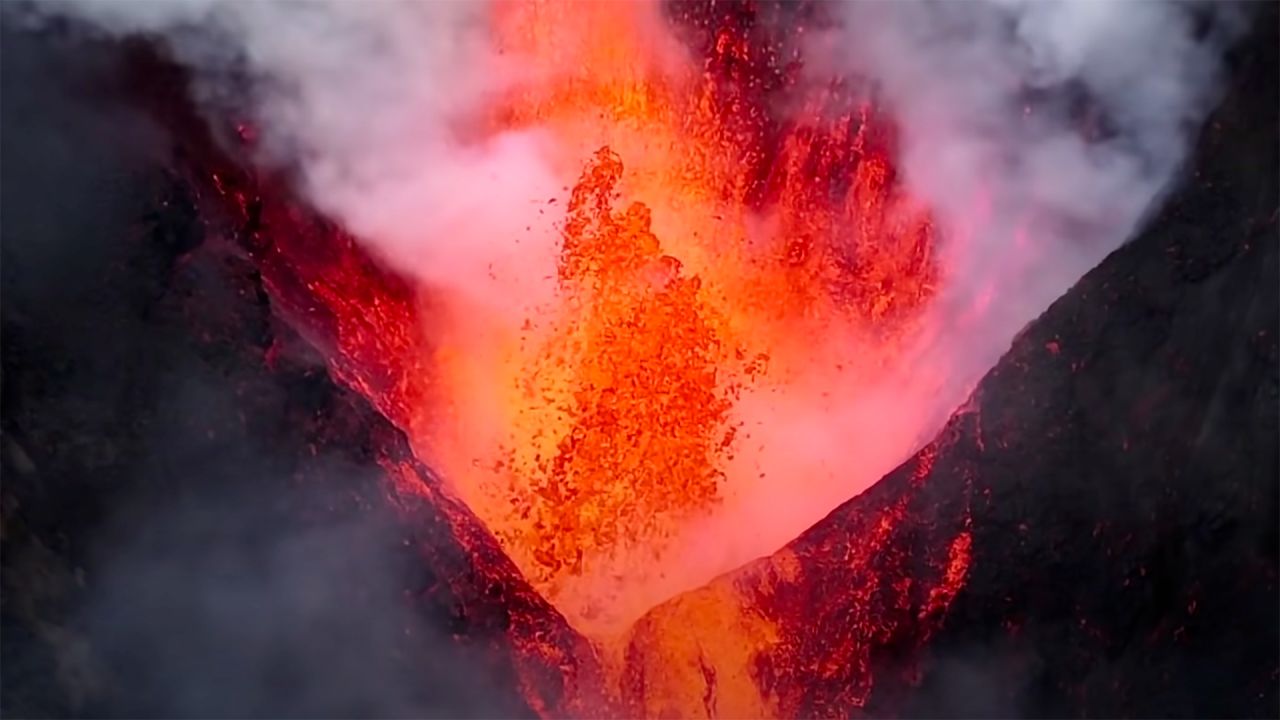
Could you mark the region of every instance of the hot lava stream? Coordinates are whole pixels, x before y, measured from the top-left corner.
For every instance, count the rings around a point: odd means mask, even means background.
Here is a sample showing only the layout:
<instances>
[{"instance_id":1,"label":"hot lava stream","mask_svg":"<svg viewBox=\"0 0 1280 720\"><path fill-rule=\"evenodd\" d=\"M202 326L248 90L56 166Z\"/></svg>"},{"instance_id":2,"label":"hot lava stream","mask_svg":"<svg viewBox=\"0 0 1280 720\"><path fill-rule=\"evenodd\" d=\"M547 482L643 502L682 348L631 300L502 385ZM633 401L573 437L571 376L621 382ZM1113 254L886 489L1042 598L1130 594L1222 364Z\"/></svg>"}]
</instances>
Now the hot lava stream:
<instances>
[{"instance_id":1,"label":"hot lava stream","mask_svg":"<svg viewBox=\"0 0 1280 720\"><path fill-rule=\"evenodd\" d=\"M867 702L877 649L915 647L925 639L966 577L967 509L934 523L937 540L923 557L893 549L906 517L919 515L932 458L901 469L894 496L869 500L788 542L906 458L935 427L887 420L880 436L861 439L868 456L850 458L846 432L811 438L819 425L838 427L845 407L895 369L927 327L926 312L942 282L930 216L904 193L895 174L893 130L866 88L801 82L787 44L755 26L750 9L687 9L675 19L692 36L686 47L667 47L649 31L665 20L647 3L530 3L497 5L492 31L503 52L535 68L528 81L503 90L483 120L485 134L537 129L555 164L576 180L563 196L540 198L537 215L549 223L509 242L536 247L493 258L491 283L536 288L499 307L453 288L428 286L388 271L353 241L228 168L211 174L215 192L242 218L252 253L279 310L326 354L334 376L362 393L405 432L422 462L440 472L441 483L399 462L387 461L400 493L455 496L480 519L519 573L591 642L568 648L538 626L511 625L532 707L548 715L778 716L847 714ZM529 673L541 663L566 674L562 693L545 694ZM468 517L455 516L460 541L469 542Z\"/></svg>"}]
</instances>

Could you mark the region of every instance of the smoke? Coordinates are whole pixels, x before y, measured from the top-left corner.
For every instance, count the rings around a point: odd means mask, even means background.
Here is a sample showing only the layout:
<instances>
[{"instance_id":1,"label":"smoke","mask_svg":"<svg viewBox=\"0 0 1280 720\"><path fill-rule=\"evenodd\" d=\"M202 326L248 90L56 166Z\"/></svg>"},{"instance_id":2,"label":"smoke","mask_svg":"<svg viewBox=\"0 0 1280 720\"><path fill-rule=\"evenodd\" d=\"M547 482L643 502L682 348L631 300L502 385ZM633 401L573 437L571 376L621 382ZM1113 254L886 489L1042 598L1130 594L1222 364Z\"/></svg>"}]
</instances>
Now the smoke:
<instances>
[{"instance_id":1,"label":"smoke","mask_svg":"<svg viewBox=\"0 0 1280 720\"><path fill-rule=\"evenodd\" d=\"M868 486L930 440L1022 330L1084 274L1129 239L1172 186L1206 115L1219 99L1223 55L1245 26L1243 7L1226 3L978 0L967 2L861 2L828 4L834 23L806 39L807 79L821 86L835 78L867 80L900 131L898 167L907 193L926 202L937 224L942 279L939 292L906 350L881 372L831 372L833 363L851 364L876 352L834 332L829 348L812 348L815 361L804 383L783 393L747 393L735 410L754 438L737 458L731 510L694 534L690 566L725 568L785 543L840 503ZM778 482L780 478L804 478L803 483Z\"/></svg>"},{"instance_id":2,"label":"smoke","mask_svg":"<svg viewBox=\"0 0 1280 720\"><path fill-rule=\"evenodd\" d=\"M400 586L421 561L402 542L390 517L364 516L306 524L282 518L279 508L295 504L286 492L275 493L269 457L246 462L239 472L257 473L255 487L229 488L224 465L196 482L184 501L115 501L126 509L114 531L97 536L92 600L76 620L110 672L114 690L128 692L112 702L132 714L175 716L405 716L460 713L496 691L446 665L448 639L418 615ZM307 482L331 486L376 482L376 470L325 457L311 471ZM178 385L186 412L194 409L192 393L224 395L225 387L200 388L186 377Z\"/></svg>"},{"instance_id":3,"label":"smoke","mask_svg":"<svg viewBox=\"0 0 1280 720\"><path fill-rule=\"evenodd\" d=\"M840 27L815 42L815 72L851 73L872 79L901 131L900 169L910 190L928 203L943 231L945 294L937 309L949 327L931 342L931 350L953 356L952 371L971 382L1001 355L1014 334L1106 255L1131 237L1144 215L1156 207L1185 158L1202 120L1218 99L1222 54L1245 24L1241 6L1224 3L990 0L985 2L869 2L835 5Z\"/></svg>"},{"instance_id":4,"label":"smoke","mask_svg":"<svg viewBox=\"0 0 1280 720\"><path fill-rule=\"evenodd\" d=\"M510 716L522 712L509 681L489 677L489 667L443 632L447 613L422 600L424 535L381 502L382 470L359 450L360 441L329 443L308 435L308 417L333 389L299 357L299 370L273 374L260 358L268 309L237 281L247 278L206 248L194 208L165 172L171 137L119 98L102 92L125 66L118 46L50 33L19 33L6 26L0 43L3 104L0 143L3 273L3 484L0 494L3 551L3 707L5 716ZM219 346L196 337L225 337Z\"/></svg>"},{"instance_id":5,"label":"smoke","mask_svg":"<svg viewBox=\"0 0 1280 720\"><path fill-rule=\"evenodd\" d=\"M943 277L938 296L894 365L856 373L830 370L876 354L836 329L806 375L787 387L745 391L734 411L750 436L729 471L731 497L707 525L691 528L679 568L631 593L643 607L760 554L770 552L893 468L931 437L1030 321L1133 233L1173 181L1202 119L1216 101L1222 53L1244 25L1239 7L1217 3L975 0L964 2L857 2L824 5L835 25L805 35L806 73L818 85L839 77L867 78L901 133L897 166L908 194L925 202L936 220ZM466 2L93 2L40 2L36 15L71 15L110 36L144 33L163 39L176 58L195 70L197 99L222 122L228 113L246 115L260 133L259 161L292 172L304 196L395 266L432 285L447 287L517 323L546 298L558 243L554 213L540 211L580 169L559 167L556 140L537 131L492 133L483 114L493 98L546 70L527 58L496 53L484 21L492 5ZM653 206L660 236L679 226L661 198L638 197ZM486 348L478 324L469 315L461 331L469 345ZM640 145L623 160L655 159L664 149ZM661 43L641 43L658 58L635 58L636 65L665 61ZM467 359L473 367L485 367L477 349Z\"/></svg>"},{"instance_id":6,"label":"smoke","mask_svg":"<svg viewBox=\"0 0 1280 720\"><path fill-rule=\"evenodd\" d=\"M487 34L488 2L225 2L218 0L49 1L25 6L27 20L67 17L110 37L144 35L160 39L176 59L193 71L196 98L219 128L232 116L248 121L258 137L257 158L263 166L291 171L303 196L321 212L335 219L396 268L432 283L466 293L482 303L508 297L536 295L539 283L521 283L527 277L543 278L554 271L556 234L537 209L564 186L551 171L538 133L485 133L484 100L533 71L528 65L495 53Z\"/></svg>"},{"instance_id":7,"label":"smoke","mask_svg":"<svg viewBox=\"0 0 1280 720\"><path fill-rule=\"evenodd\" d=\"M835 25L806 39L807 79L820 87L839 77L871 81L881 105L900 129L898 167L907 193L925 202L936 220L942 276L939 292L905 349L888 366L868 367L864 359L879 356L875 344L833 328L825 344L808 348L813 362L785 386L748 388L734 406L735 420L743 423L743 440L728 468L727 498L721 511L688 529L679 563L660 580L630 594L671 595L782 546L927 444L1007 350L1016 335L1103 258L1131 238L1173 185L1206 116L1219 99L1223 54L1245 27L1243 7L1223 3L982 1L965 2L858 2L829 4Z\"/></svg>"},{"instance_id":8,"label":"smoke","mask_svg":"<svg viewBox=\"0 0 1280 720\"><path fill-rule=\"evenodd\" d=\"M968 386L1000 356L1015 333L1128 236L1159 198L1183 160L1194 132L1216 98L1221 53L1243 26L1241 8L1224 3L988 0L969 2L859 2L830 5L837 25L808 39L805 62L814 80L850 75L870 79L902 132L900 166L908 189L928 203L943 231L946 280L934 337L922 339L921 356L942 353L952 357L943 386ZM262 134L261 161L293 170L306 197L400 269L517 317L544 299L555 258L554 214L537 211L567 183L552 161L554 150L538 132L483 132L486 101L541 71L530 58L498 54L488 33L489 3L415 2L222 3L217 0L93 2L53 0L36 4L37 15L71 15L112 36L146 34L163 38L176 57L196 71L197 93L208 109L247 112Z\"/></svg>"}]
</instances>

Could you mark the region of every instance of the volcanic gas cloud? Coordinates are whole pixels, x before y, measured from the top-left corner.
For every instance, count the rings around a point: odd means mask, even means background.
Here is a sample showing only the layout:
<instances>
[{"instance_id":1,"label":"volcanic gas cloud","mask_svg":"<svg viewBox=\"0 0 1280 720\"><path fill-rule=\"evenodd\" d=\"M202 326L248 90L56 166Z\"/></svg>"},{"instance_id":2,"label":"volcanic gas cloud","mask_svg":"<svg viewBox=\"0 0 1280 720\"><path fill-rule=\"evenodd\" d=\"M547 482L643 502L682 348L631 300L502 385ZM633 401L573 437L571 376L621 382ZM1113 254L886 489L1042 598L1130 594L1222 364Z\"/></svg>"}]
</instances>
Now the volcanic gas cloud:
<instances>
[{"instance_id":1,"label":"volcanic gas cloud","mask_svg":"<svg viewBox=\"0 0 1280 720\"><path fill-rule=\"evenodd\" d=\"M410 291L395 295L360 273L308 283L309 293L334 317L333 369L408 433L418 454L481 519L530 582L580 630L600 638L622 631L654 605L777 548L898 464L927 441L1025 323L1128 234L1180 163L1187 136L1209 104L1217 51L1232 23L1201 27L1214 8L1136 4L906 3L702 5L532 1L503 3L128 3L55 5L112 32L160 34L178 60L196 69L197 91L214 118L241 120L238 144L268 170L289 176L309 203L338 221L378 259L409 280ZM288 262L309 263L305 246Z\"/></svg>"}]
</instances>

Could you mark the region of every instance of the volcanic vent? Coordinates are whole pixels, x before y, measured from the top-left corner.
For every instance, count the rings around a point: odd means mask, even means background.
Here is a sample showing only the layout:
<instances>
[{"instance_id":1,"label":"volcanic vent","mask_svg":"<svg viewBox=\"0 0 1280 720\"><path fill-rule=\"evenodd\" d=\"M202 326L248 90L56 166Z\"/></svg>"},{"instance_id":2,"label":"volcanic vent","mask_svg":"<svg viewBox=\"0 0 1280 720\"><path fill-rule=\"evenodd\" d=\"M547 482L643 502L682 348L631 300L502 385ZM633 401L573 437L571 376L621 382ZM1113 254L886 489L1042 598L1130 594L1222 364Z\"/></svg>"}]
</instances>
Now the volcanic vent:
<instances>
[{"instance_id":1,"label":"volcanic vent","mask_svg":"<svg viewBox=\"0 0 1280 720\"><path fill-rule=\"evenodd\" d=\"M199 317L198 355L219 357L239 324L201 307L200 293L229 284L255 336L236 360L316 395L300 441L312 457L353 453L377 475L346 488L317 481L313 505L279 512L317 519L388 512L417 577L402 593L422 615L444 617L459 657L511 691L498 711L560 716L812 716L933 712L974 633L1019 682L977 702L979 712L1152 709L1118 676L1034 695L1029 646L1057 679L1092 653L1124 647L1110 618L1078 596L1059 608L1035 580L992 575L1009 534L1036 533L1034 521L995 501L1009 491L1000 463L1024 446L1018 392L1037 410L1032 367L1062 370L1089 393L1092 333L1062 315L1101 292L1111 313L1132 304L1104 265L1019 340L968 403L952 414L1020 326L1127 234L1143 207L1066 201L1042 184L1035 162L1009 164L1009 178L976 176L945 194L921 168L953 173L967 159L920 160L950 133L920 120L916 96L875 73L888 52L869 40L863 73L830 72L829 42L853 22L833 6L500 3L466 15L506 77L447 116L448 152L437 145L439 126L421 129L440 167L421 181L412 161L386 179L293 157L279 126L271 107L191 106L215 83L176 41L132 46L126 83L180 147L173 199L199 237L164 265L179 280L159 295L160 314ZM1116 180L1150 200L1163 185L1106 164L1081 169L1059 141L1038 144L1060 120L1095 153L1116 137L1150 148L1097 76L1080 71L1095 96L1063 110L1058 94L1017 87L1012 149L1060 152L1061 167ZM1258 221L1206 271L1219 286L1259 254L1274 257L1274 212L1230 193L1213 198ZM1170 600L1168 562L1144 559L1136 570L1098 559L1101 587L1145 588L1194 615L1202 588ZM1117 443L1178 444L1181 430L1143 425L1160 394L1115 411L1137 414ZM1071 414L1038 430L1042 452L1019 466L1043 467L1083 425ZM1276 586L1264 556L1240 553L1237 570L1262 579L1239 605L1251 613ZM1163 239L1149 235L1124 254L1144 283L1156 283ZM1274 339L1256 312L1231 330L1274 357ZM1173 611L1146 617L1130 625L1150 629L1153 644L1180 637ZM1120 519L1100 514L1091 536L1131 548ZM1178 429L1212 409L1191 389ZM1262 480L1242 484L1237 500L1252 508L1268 491ZM370 117L368 133L396 135L399 117ZM958 614L1001 633L1000 640L956 627ZM413 637L387 642L413 671ZM1082 634L1063 646L1051 629L1063 618ZM233 28L252 19L214 8L208 16ZM1055 546L1048 562L1091 567ZM1176 511L1160 507L1145 519L1177 525ZM302 452L294 478L320 478ZM1263 691L1232 706L1246 710L1275 697ZM1185 368L1175 337L1161 359ZM1253 688L1273 669L1240 668ZM1223 32L1207 14L1201 36Z\"/></svg>"},{"instance_id":2,"label":"volcanic vent","mask_svg":"<svg viewBox=\"0 0 1280 720\"><path fill-rule=\"evenodd\" d=\"M809 457L793 458L782 445L789 434L831 422L858 393L884 395L898 360L919 357L929 333L927 310L939 283L932 221L904 192L893 167L893 127L861 87L813 84L787 74L778 40L745 11L688 13L677 18L701 36L705 60L666 67L633 66L635 57L659 57L633 25L654 25L647 6L499 5L492 22L502 52L536 59L546 77L496 95L484 121L502 134L536 126L573 170L572 185L548 197L502 249L469 284L394 279L350 239L321 227L251 228L255 241L273 247L264 272L280 305L305 309L304 332L321 332L331 365L407 433L417 452L479 517L529 581L580 629L611 635L624 629L654 604L781 545L848 495L851 472L865 484L907 454L941 418L897 416L874 440L879 446L855 472L832 455L846 432L812 439ZM201 168L230 209L251 224L270 217L272 200L236 181L233 171ZM465 216L438 231L460 233L462 249L475 231ZM772 104L799 106L781 118L769 114ZM778 516L770 506L790 496L789 512ZM493 287L534 288L495 297ZM294 242L271 235L301 234Z\"/></svg>"},{"instance_id":3,"label":"volcanic vent","mask_svg":"<svg viewBox=\"0 0 1280 720\"><path fill-rule=\"evenodd\" d=\"M608 146L594 152L565 203L556 264L557 305L529 309L512 335L511 355L482 377L508 382L512 434L503 437L484 464L437 447L440 436L468 446L464 437L436 434L469 427L449 415L492 410L474 377L485 355L463 356L454 322L477 324L485 310L439 293L420 299L414 286L371 259L353 239L295 205L279 187L240 168L188 118L180 122L189 148L188 179L199 191L201 214L249 250L276 311L327 355L330 370L410 433L418 452L448 470L486 480L458 488L394 451L380 459L397 504L436 506L483 575L524 597L525 608L507 596L508 634L522 691L535 710L547 714L768 715L821 712L865 704L871 687L870 653L878 643L922 643L964 581L968 558L967 512L962 509L939 522L933 544L907 556L889 549L930 474L931 459L919 460L908 489L890 506L867 515L857 543L815 551L840 560L825 572L809 566L808 550L786 550L747 571L749 580L715 583L646 614L657 603L704 578L672 572L674 583L659 574L679 563L681 526L733 500L732 460L754 428L734 409L751 391L785 393L790 377L811 383L843 377L844 367L806 378L832 333L876 351L863 368L869 374L896 350L929 298L937 272L930 255L930 225L895 191L885 149L873 153L873 116L864 104L834 123L834 139L810 127L781 134L774 156L831 164L849 176L833 181L839 192L808 188L800 171L772 170L772 192L806 210L779 222L805 223L805 240L722 259L703 249L704 274L673 256L687 245L661 242L647 205L616 206L626 166ZM809 638L806 594L827 591L830 582L845 588L822 612L853 622L843 640ZM832 698L807 698L813 672L842 688ZM451 560L433 553L428 562L446 576L458 573ZM860 217L852 246L834 228ZM538 593L567 618L550 624ZM688 563L685 572L722 571L717 565ZM731 200L744 215L752 209L744 192ZM776 665L762 678L750 669L761 662ZM611 575L589 574L591 564L606 564ZM747 465L763 482L763 459ZM694 635L672 634L675 627L698 628ZM549 681L548 664L565 675ZM465 613L490 612L468 602Z\"/></svg>"}]
</instances>

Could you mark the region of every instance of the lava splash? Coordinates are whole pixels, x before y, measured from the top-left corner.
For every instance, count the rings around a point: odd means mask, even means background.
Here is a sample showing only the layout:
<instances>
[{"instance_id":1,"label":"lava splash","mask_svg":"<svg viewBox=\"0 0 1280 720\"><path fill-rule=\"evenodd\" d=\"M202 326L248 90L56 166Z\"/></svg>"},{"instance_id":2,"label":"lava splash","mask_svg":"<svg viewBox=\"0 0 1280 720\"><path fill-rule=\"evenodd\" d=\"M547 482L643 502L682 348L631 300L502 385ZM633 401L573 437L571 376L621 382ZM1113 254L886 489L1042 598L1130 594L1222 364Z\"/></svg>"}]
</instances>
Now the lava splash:
<instances>
[{"instance_id":1,"label":"lava splash","mask_svg":"<svg viewBox=\"0 0 1280 720\"><path fill-rule=\"evenodd\" d=\"M871 381L889 363L937 289L938 275L930 218L901 191L892 167L892 126L854 87L810 87L786 75L778 49L740 13L699 19L707 38L704 62L666 65L641 31L651 23L646 5L503 5L494 22L505 47L545 69L540 79L508 94L493 113L498 130L535 126L553 135L564 157L589 157L569 195L559 235L551 298L512 320L495 319L462 300L447 297L432 372L439 401L406 421L420 450L487 524L527 576L581 629L618 632L652 605L776 546L822 515L808 515L775 538L706 550L707 536L759 496L758 488L820 483L774 458L769 417L781 403L835 404L830 388ZM775 119L767 108L784 100L805 110Z\"/></svg>"},{"instance_id":2,"label":"lava splash","mask_svg":"<svg viewBox=\"0 0 1280 720\"><path fill-rule=\"evenodd\" d=\"M516 312L496 313L447 287L426 286L385 269L352 239L228 169L212 175L217 193L244 222L248 241L279 311L324 352L336 377L362 393L407 433L419 458L440 471L444 488L476 515L530 585L593 642L567 660L561 648L545 661L566 670L565 693L551 702L534 682L525 694L549 715L785 715L842 712L863 705L871 686L871 651L887 643L922 641L962 582L968 565L962 514L950 516L927 558L894 555L893 538L929 473L918 467L896 502L866 507L852 522L866 543L839 551L803 541L711 583L706 581L780 547L912 450L900 436L850 485L850 468L795 454L804 444L775 442L805 428L793 418L831 420L834 409L893 369L942 283L931 219L902 189L895 172L893 127L863 87L809 85L792 76L781 46L740 9L667 18L701 32L701 63L664 64L645 38L647 5L530 3L497 6L494 31L511 52L535 58L543 73L494 102L493 133L534 124L553 137L561 158L578 176L564 197L544 201L558 216L553 263L536 298L512 298ZM813 636L812 615L861 617L838 644ZM803 509L758 525L750 513L793 494ZM421 474L395 472L396 493L426 492ZM809 697L808 676L817 673L835 694ZM537 666L543 642L525 640L525 666ZM803 108L775 117L769 107Z\"/></svg>"}]
</instances>

